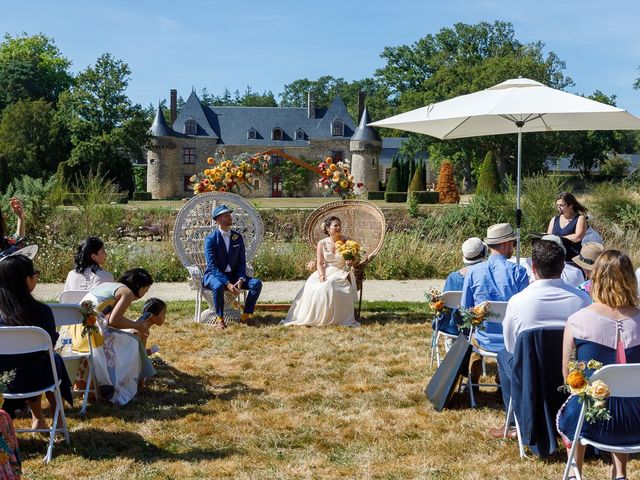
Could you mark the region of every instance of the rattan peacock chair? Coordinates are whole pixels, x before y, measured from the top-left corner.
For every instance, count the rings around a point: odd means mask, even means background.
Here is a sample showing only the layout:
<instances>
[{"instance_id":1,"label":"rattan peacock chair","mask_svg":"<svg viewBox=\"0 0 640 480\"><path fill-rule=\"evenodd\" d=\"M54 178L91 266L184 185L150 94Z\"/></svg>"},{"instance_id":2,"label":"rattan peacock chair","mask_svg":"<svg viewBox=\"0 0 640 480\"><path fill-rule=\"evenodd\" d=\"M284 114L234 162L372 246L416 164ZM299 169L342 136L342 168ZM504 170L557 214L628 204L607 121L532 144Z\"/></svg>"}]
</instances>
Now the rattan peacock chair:
<instances>
[{"instance_id":1,"label":"rattan peacock chair","mask_svg":"<svg viewBox=\"0 0 640 480\"><path fill-rule=\"evenodd\" d=\"M220 204L225 204L232 210L233 224L232 228L242 235L245 243L247 270L248 275L253 276L253 269L251 264L263 239L264 226L261 218L252 204L239 195L227 192L209 192L196 195L185 204L177 215L173 237L174 246L179 259L189 272L189 282L192 289L196 291L196 300L195 321L203 323L213 323L215 319L215 311L212 291L203 287L202 282L206 264L204 253L204 240L216 227L216 223L211 216L213 209ZM225 321L238 320L240 313L236 297L229 292L225 292ZM207 301L209 308L201 312L202 298Z\"/></svg>"},{"instance_id":2,"label":"rattan peacock chair","mask_svg":"<svg viewBox=\"0 0 640 480\"><path fill-rule=\"evenodd\" d=\"M371 202L359 200L345 200L326 204L313 211L306 221L304 227L304 235L308 242L315 251L318 241L326 237L322 227L325 219L332 216L340 218L342 225L342 236L358 241L364 251L364 256L354 270L359 297L358 306L356 312L358 318L360 315L363 286L366 265L377 255L382 247L386 231L386 222L382 211ZM311 261L312 269L316 269Z\"/></svg>"}]
</instances>

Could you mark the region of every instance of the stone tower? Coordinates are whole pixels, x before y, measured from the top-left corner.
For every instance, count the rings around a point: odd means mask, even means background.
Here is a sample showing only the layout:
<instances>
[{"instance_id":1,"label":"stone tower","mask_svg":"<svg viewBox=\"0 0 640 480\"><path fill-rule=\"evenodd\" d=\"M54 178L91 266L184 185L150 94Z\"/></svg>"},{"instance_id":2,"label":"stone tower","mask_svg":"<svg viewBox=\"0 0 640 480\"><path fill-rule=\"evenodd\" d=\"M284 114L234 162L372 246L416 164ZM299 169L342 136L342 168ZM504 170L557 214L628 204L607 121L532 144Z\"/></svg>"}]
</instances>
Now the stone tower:
<instances>
[{"instance_id":1,"label":"stone tower","mask_svg":"<svg viewBox=\"0 0 640 480\"><path fill-rule=\"evenodd\" d=\"M183 187L180 183L180 177L176 175L176 168L179 164L179 149L176 142L178 135L166 122L161 108L159 105L155 118L149 131L152 137L147 153L147 191L151 193L153 199L165 199L175 197L182 193Z\"/></svg>"},{"instance_id":2,"label":"stone tower","mask_svg":"<svg viewBox=\"0 0 640 480\"><path fill-rule=\"evenodd\" d=\"M382 147L382 142L376 131L371 127L367 126L371 121L367 108L364 107L359 124L350 140L351 164L355 183L363 183L362 189L355 188L356 193L361 193L364 191L379 191L380 172L379 167L379 158Z\"/></svg>"}]
</instances>

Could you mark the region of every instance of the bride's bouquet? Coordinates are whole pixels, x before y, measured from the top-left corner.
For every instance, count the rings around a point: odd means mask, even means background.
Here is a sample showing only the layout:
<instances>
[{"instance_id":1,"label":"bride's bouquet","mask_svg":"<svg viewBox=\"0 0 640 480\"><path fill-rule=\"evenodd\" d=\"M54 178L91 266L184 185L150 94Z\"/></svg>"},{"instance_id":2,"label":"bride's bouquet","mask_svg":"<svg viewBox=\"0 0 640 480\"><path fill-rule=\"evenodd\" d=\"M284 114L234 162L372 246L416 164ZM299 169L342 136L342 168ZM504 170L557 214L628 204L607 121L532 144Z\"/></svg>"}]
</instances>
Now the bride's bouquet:
<instances>
[{"instance_id":1,"label":"bride's bouquet","mask_svg":"<svg viewBox=\"0 0 640 480\"><path fill-rule=\"evenodd\" d=\"M356 241L352 240L348 240L344 242L342 241L337 241L335 244L337 253L338 253L346 260L351 260L357 263L360 261L360 255L364 252L361 247Z\"/></svg>"}]
</instances>

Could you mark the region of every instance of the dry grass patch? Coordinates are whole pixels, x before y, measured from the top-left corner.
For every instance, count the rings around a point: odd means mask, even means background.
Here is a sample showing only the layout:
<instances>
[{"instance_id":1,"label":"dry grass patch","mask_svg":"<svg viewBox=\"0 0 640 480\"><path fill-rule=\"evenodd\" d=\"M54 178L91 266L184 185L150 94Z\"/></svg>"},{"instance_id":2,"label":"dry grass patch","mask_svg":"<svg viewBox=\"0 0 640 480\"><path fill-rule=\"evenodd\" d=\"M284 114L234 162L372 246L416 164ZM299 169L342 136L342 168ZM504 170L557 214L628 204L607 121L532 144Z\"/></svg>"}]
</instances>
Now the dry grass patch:
<instances>
[{"instance_id":1,"label":"dry grass patch","mask_svg":"<svg viewBox=\"0 0 640 480\"><path fill-rule=\"evenodd\" d=\"M218 478L223 479L409 479L560 478L565 459L561 452L549 460L519 459L515 442L489 439L485 429L501 424L504 416L497 392L480 394L478 410L467 409L467 397L455 397L453 408L441 413L435 412L422 393L431 372L427 368L430 331L417 304L367 304L362 329L281 327L276 316L263 317L259 328L234 325L222 332L191 323L192 303L173 302L167 323L153 332L151 342L161 345L160 359L156 359L158 375L132 403L120 409L104 404L91 405L86 421L70 412L71 447L57 443L53 462L46 467L40 462L46 446L44 440L20 436L27 479L69 478L126 479ZM606 478L610 468L601 462L591 462L586 469L590 478ZM639 468L634 460L630 471Z\"/></svg>"}]
</instances>

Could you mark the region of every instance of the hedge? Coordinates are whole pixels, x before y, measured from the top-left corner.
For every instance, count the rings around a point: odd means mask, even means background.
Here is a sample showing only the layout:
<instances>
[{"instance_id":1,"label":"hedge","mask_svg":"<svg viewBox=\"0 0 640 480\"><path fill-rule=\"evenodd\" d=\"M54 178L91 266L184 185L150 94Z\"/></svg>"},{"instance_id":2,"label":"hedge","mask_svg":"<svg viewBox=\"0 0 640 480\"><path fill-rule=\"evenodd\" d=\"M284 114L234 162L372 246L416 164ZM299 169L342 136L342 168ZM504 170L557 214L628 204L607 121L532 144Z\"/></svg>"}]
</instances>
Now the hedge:
<instances>
[{"instance_id":1,"label":"hedge","mask_svg":"<svg viewBox=\"0 0 640 480\"><path fill-rule=\"evenodd\" d=\"M133 200L136 201L148 201L152 200L152 193L150 192L134 192L133 195Z\"/></svg>"},{"instance_id":2,"label":"hedge","mask_svg":"<svg viewBox=\"0 0 640 480\"><path fill-rule=\"evenodd\" d=\"M387 192L381 191L368 191L367 194L367 199L370 200L384 200L385 198L385 193Z\"/></svg>"},{"instance_id":3,"label":"hedge","mask_svg":"<svg viewBox=\"0 0 640 480\"><path fill-rule=\"evenodd\" d=\"M407 193L405 192L385 192L384 197L385 201L388 203L405 203L407 200Z\"/></svg>"},{"instance_id":4,"label":"hedge","mask_svg":"<svg viewBox=\"0 0 640 480\"><path fill-rule=\"evenodd\" d=\"M415 198L419 204L435 204L439 203L439 193L434 191L416 191L408 193L410 198Z\"/></svg>"}]
</instances>

